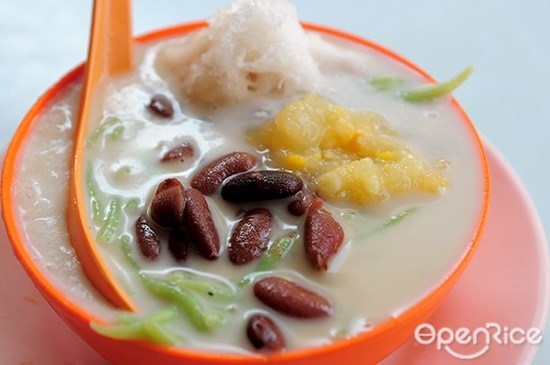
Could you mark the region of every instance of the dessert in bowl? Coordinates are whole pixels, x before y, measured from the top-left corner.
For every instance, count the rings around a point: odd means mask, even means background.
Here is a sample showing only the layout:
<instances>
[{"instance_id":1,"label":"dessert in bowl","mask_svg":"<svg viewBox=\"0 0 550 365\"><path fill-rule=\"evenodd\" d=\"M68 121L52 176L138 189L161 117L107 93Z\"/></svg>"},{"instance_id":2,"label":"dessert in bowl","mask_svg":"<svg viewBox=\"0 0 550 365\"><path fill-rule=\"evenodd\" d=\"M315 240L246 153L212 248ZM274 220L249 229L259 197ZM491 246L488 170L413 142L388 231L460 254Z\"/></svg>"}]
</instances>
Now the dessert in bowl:
<instances>
[{"instance_id":1,"label":"dessert in bowl","mask_svg":"<svg viewBox=\"0 0 550 365\"><path fill-rule=\"evenodd\" d=\"M188 24L152 33L138 39L135 73L110 81L98 93L86 153L86 179L91 229L110 269L138 306L138 313L125 314L113 307L88 282L71 247L66 228L66 187L82 66L68 74L35 104L17 131L6 157L3 179L3 214L17 255L39 289L65 321L94 348L112 363L259 363L268 360L275 363L376 363L411 336L416 325L428 318L463 271L473 253L485 217L488 195L487 167L480 141L470 121L454 100L432 88L415 89L433 80L414 65L376 44L345 33L313 25L300 26L289 4L264 1L241 1L215 15L209 23Z\"/></svg>"}]
</instances>

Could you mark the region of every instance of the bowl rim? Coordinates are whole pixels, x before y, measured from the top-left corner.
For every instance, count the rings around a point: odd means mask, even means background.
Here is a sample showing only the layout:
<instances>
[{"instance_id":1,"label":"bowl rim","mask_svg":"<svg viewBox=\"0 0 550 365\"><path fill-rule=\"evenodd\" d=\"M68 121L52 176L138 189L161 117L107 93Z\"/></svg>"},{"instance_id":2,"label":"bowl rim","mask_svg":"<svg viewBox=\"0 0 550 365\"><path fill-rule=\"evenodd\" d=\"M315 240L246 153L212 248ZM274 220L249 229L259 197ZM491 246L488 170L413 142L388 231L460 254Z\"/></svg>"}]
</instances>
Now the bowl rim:
<instances>
[{"instance_id":1,"label":"bowl rim","mask_svg":"<svg viewBox=\"0 0 550 365\"><path fill-rule=\"evenodd\" d=\"M5 156L2 173L1 186L2 215L5 223L8 236L15 254L27 273L48 301L52 301L84 323L95 322L104 322L66 298L62 290L52 283L34 260L26 246L23 231L17 222L16 215L13 210L16 206L12 193L12 186L17 174L16 163L20 149L41 111L61 92L81 78L84 70L84 63L81 63L66 74L43 93L26 114L13 136ZM432 306L453 286L470 261L479 243L487 215L490 192L488 160L480 138L470 119L455 99L451 95L451 103L468 129L470 136L476 146L483 178L483 200L476 225L469 244L465 247L463 255L454 268L450 269L448 275L434 288L394 319L390 318L369 330L325 345L294 350L263 356L273 361L283 361L296 360L313 356L318 356L362 342L394 328L400 323L409 321L424 308ZM436 82L428 73L404 57L377 43L335 28L305 22L301 22L304 29L351 42L383 54L417 73L429 82ZM215 361L220 363L257 361L258 357L240 354L216 352L210 354L204 350L160 346L142 341L125 341L130 346L135 346L176 357ZM207 26L207 21L189 22L152 31L134 38L137 43L147 43L182 36Z\"/></svg>"}]
</instances>

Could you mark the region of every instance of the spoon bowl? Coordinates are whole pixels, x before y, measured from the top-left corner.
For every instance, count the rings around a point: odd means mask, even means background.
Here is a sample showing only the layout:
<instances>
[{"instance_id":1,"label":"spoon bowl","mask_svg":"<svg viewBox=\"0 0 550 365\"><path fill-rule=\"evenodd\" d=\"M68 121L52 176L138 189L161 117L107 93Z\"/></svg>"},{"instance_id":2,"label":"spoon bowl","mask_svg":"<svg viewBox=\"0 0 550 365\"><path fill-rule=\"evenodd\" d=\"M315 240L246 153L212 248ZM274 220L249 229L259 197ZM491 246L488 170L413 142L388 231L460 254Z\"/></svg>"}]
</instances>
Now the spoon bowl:
<instances>
[{"instance_id":1,"label":"spoon bowl","mask_svg":"<svg viewBox=\"0 0 550 365\"><path fill-rule=\"evenodd\" d=\"M83 186L83 168L86 139L91 120L90 113L94 94L104 77L114 76L128 72L132 69L132 48L130 10L130 0L95 0L88 56L85 68L84 84L82 94L73 150L73 157L69 185L69 201L67 215L68 228L72 244L87 276L95 287L113 304L119 308L135 312L136 306L128 295L120 286L104 262L95 240L91 233L88 219L85 208Z\"/></svg>"}]
</instances>

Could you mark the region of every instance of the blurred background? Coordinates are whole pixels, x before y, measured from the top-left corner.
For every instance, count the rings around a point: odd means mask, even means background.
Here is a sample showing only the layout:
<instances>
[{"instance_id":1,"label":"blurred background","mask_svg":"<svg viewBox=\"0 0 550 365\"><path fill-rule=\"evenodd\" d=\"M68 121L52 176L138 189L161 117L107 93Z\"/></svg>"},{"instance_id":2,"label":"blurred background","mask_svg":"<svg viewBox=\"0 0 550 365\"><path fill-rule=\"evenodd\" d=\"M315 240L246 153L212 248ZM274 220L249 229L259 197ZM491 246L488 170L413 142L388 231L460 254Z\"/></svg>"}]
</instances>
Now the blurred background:
<instances>
[{"instance_id":1,"label":"blurred background","mask_svg":"<svg viewBox=\"0 0 550 365\"><path fill-rule=\"evenodd\" d=\"M346 0L293 0L301 19L342 29L376 41L405 56L441 80L447 79L469 64L475 65L475 74L454 94L486 139L491 141L507 158L527 187L540 214L546 232L550 232L550 31L550 0L509 1L485 0L415 0L358 1ZM89 28L91 0L0 0L0 150L6 147L17 125L27 110L42 92L68 70L85 58ZM176 0L134 0L134 28L136 34L168 25L204 18L229 1L215 0L202 1ZM550 338L548 334L534 362L535 365L550 364Z\"/></svg>"}]
</instances>

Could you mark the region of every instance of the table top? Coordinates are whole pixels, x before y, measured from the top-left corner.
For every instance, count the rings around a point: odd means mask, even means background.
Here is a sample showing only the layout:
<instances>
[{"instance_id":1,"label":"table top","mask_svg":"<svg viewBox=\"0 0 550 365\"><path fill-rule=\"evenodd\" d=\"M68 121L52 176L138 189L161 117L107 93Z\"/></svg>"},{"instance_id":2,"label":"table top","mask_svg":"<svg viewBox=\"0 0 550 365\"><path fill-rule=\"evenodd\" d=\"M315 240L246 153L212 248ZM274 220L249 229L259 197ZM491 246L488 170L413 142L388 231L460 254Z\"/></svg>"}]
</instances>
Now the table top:
<instances>
[{"instance_id":1,"label":"table top","mask_svg":"<svg viewBox=\"0 0 550 365\"><path fill-rule=\"evenodd\" d=\"M403 0L363 2L348 0L333 1L327 0L294 0L302 20L339 28L376 41L405 56L441 80L451 77L466 65L473 64L476 73L454 94L483 135L494 143L512 165L528 189L540 214L546 232L550 232L550 169L547 165L550 154L550 68L547 63L550 58L550 24L547 20L550 9L548 0L530 0L504 3L494 0L479 2L420 0L412 2ZM65 72L85 58L91 11L91 0L1 0L0 5L0 100L0 146L5 148L23 115L41 93ZM134 0L135 34L168 25L205 18L220 6L230 2L219 0L185 2L174 0ZM543 343L533 365L550 364L550 338Z\"/></svg>"}]
</instances>

